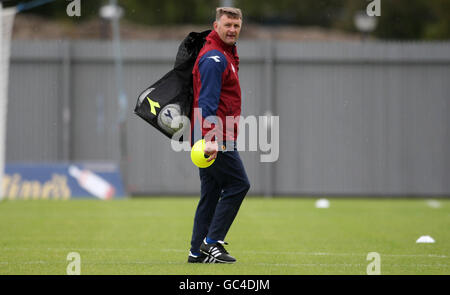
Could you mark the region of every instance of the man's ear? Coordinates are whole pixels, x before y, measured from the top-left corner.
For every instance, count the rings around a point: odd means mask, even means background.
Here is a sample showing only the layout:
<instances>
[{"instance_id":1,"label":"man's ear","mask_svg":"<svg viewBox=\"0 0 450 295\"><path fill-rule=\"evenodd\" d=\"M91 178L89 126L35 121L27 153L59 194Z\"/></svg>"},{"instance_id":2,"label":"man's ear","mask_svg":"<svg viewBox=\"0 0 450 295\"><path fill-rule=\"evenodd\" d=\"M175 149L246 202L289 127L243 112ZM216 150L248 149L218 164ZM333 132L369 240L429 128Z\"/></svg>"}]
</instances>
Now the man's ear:
<instances>
[{"instance_id":1,"label":"man's ear","mask_svg":"<svg viewBox=\"0 0 450 295\"><path fill-rule=\"evenodd\" d=\"M218 26L218 22L216 21L214 21L213 26L214 30L217 31Z\"/></svg>"}]
</instances>

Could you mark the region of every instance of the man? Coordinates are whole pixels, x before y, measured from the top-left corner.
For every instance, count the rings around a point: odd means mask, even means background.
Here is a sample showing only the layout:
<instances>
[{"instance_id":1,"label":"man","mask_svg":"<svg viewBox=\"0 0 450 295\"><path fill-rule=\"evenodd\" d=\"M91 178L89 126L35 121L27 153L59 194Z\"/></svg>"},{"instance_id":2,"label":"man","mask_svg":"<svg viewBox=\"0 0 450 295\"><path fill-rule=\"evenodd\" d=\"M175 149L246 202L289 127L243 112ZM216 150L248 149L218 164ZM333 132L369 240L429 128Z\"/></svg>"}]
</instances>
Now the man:
<instances>
[{"instance_id":1,"label":"man","mask_svg":"<svg viewBox=\"0 0 450 295\"><path fill-rule=\"evenodd\" d=\"M235 44L239 36L242 24L242 14L239 8L221 7L216 9L216 20L213 25L214 29L206 38L206 42L199 54L193 69L193 77L194 99L193 108L201 110L200 123L193 110L191 120L193 128L192 144L202 137L206 142L204 153L209 157L208 161L215 159L214 163L206 168L199 168L201 187L201 197L195 214L190 253L188 259L188 263L233 263L237 260L230 255L223 246L225 237L238 212L242 202L250 187L249 181L236 147L236 142L238 131L238 119L241 113L241 91L238 78L239 60ZM226 124L228 117L236 119L233 124ZM201 133L196 135L195 128L201 128Z\"/></svg>"}]
</instances>

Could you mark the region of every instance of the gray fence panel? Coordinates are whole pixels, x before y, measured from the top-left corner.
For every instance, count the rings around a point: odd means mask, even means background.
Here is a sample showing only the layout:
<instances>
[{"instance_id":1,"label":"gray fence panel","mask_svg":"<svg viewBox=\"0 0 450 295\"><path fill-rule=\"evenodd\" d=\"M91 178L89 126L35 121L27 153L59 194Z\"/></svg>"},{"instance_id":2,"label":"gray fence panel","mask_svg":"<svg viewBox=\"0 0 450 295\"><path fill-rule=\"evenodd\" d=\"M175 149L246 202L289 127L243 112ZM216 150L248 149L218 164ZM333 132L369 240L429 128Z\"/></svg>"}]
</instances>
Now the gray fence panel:
<instances>
[{"instance_id":1,"label":"gray fence panel","mask_svg":"<svg viewBox=\"0 0 450 295\"><path fill-rule=\"evenodd\" d=\"M50 52L47 46L40 46L44 44L38 44L31 50L26 46L13 47L12 54L21 54L20 58L14 59L10 71L10 80L7 122L7 153L6 157L7 161L52 161L58 159L58 130L60 115L58 101L60 94L58 86L61 82L61 68L52 56L60 54L54 45Z\"/></svg>"},{"instance_id":2,"label":"gray fence panel","mask_svg":"<svg viewBox=\"0 0 450 295\"><path fill-rule=\"evenodd\" d=\"M280 137L282 144L280 160L276 165L276 191L283 194L403 194L448 194L450 187L450 171L448 163L449 123L449 72L448 45L437 45L433 49L430 45L378 44L372 47L355 44L321 44L302 45L298 44L279 45L280 62L277 67L277 93L281 93L278 114L284 130Z\"/></svg>"},{"instance_id":3,"label":"gray fence panel","mask_svg":"<svg viewBox=\"0 0 450 295\"><path fill-rule=\"evenodd\" d=\"M450 194L450 94L450 43L308 43L257 41L242 41L239 45L243 116L263 116L268 110L280 118L280 157L276 163L260 163L260 151L241 152L251 184L251 194L340 194L383 195ZM84 41L14 41L12 49L7 130L7 161L53 161L120 160L116 80L112 46L110 42ZM176 153L170 149L170 141L132 113L138 94L172 68L179 41L133 42L123 43L124 79L123 84L128 100L127 129L128 157L123 175L130 192L138 194L199 194L198 170L191 164L188 152Z\"/></svg>"}]
</instances>

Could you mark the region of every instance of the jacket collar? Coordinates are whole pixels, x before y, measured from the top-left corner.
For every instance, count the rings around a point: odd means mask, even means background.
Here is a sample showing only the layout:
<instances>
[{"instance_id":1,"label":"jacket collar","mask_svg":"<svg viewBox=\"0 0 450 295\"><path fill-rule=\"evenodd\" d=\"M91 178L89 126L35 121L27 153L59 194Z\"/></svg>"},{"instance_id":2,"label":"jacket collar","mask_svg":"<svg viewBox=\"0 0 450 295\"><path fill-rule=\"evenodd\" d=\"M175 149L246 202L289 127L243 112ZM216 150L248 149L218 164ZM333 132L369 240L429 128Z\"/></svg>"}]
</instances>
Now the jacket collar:
<instances>
[{"instance_id":1,"label":"jacket collar","mask_svg":"<svg viewBox=\"0 0 450 295\"><path fill-rule=\"evenodd\" d=\"M207 41L214 43L224 50L234 54L236 45L229 45L222 41L220 37L215 30L212 30L211 32L206 38Z\"/></svg>"}]
</instances>

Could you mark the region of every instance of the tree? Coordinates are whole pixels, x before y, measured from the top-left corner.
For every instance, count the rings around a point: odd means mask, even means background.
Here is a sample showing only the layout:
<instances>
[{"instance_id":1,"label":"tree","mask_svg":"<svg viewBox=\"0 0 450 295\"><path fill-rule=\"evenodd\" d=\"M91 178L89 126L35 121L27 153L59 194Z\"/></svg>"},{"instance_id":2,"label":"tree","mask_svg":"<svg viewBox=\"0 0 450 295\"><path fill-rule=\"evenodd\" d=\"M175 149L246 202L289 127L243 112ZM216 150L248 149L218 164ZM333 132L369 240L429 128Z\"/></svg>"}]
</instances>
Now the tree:
<instances>
[{"instance_id":1,"label":"tree","mask_svg":"<svg viewBox=\"0 0 450 295\"><path fill-rule=\"evenodd\" d=\"M284 24L306 26L319 26L325 28L335 28L351 32L356 30L353 23L353 17L357 11L365 9L372 0L285 0L234 0L235 6L243 9L244 21L264 25L279 25ZM381 0L381 15L378 19L378 25L373 35L381 39L428 39L435 40L450 39L450 0ZM220 5L220 1L200 0L117 0L125 12L124 18L131 22L152 25L208 24L213 21L216 7ZM55 1L33 9L25 13L35 13L45 17L65 21L82 21L98 17L98 11L102 5L109 3L109 0L82 0L82 12L80 18L67 18L66 7L69 2L64 0ZM23 2L19 0L7 1L8 6Z\"/></svg>"}]
</instances>

